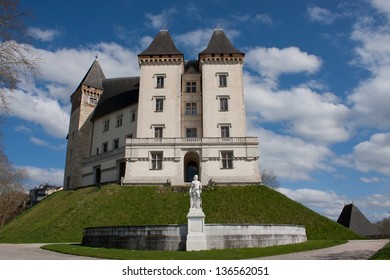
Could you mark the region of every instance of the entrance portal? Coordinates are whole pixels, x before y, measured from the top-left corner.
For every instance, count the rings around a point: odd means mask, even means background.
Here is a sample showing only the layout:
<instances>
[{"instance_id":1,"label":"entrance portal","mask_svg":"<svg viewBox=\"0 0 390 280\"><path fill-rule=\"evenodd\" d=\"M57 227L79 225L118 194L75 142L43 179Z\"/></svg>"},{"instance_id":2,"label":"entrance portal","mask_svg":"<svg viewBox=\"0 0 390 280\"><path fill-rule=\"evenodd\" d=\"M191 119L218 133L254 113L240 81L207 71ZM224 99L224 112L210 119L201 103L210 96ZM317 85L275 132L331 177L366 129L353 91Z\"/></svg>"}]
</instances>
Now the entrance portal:
<instances>
[{"instance_id":1,"label":"entrance portal","mask_svg":"<svg viewBox=\"0 0 390 280\"><path fill-rule=\"evenodd\" d=\"M194 175L198 175L200 181L200 175L199 158L196 152L188 152L184 158L184 181L187 182L191 182L193 179Z\"/></svg>"},{"instance_id":2,"label":"entrance portal","mask_svg":"<svg viewBox=\"0 0 390 280\"><path fill-rule=\"evenodd\" d=\"M191 161L187 164L186 173L186 178L185 182L191 182L193 179L194 175L198 175L198 166L196 162L192 161Z\"/></svg>"}]
</instances>

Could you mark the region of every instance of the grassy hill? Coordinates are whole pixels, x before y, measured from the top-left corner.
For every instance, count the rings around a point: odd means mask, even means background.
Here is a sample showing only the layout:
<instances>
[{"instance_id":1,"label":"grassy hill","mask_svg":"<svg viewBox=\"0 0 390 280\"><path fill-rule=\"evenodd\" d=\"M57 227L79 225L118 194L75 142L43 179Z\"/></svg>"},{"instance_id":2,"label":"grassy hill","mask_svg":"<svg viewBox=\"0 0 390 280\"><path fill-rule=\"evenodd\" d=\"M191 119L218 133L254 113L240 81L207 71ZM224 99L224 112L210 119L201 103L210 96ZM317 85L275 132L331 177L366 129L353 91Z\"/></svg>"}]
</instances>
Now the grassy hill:
<instances>
[{"instance_id":1,"label":"grassy hill","mask_svg":"<svg viewBox=\"0 0 390 280\"><path fill-rule=\"evenodd\" d=\"M180 224L187 223L187 216L189 205L189 196L187 190L183 187L123 187L114 184L98 187L92 187L71 191L60 191L48 197L15 219L0 231L0 243L81 242L83 228L94 226L159 224ZM318 214L298 203L291 200L282 194L264 186L246 186L244 187L212 187L204 191L202 197L204 211L206 215L206 223L213 223L294 224L306 226L308 239L333 239L338 240L359 238L357 235L333 221Z\"/></svg>"}]
</instances>

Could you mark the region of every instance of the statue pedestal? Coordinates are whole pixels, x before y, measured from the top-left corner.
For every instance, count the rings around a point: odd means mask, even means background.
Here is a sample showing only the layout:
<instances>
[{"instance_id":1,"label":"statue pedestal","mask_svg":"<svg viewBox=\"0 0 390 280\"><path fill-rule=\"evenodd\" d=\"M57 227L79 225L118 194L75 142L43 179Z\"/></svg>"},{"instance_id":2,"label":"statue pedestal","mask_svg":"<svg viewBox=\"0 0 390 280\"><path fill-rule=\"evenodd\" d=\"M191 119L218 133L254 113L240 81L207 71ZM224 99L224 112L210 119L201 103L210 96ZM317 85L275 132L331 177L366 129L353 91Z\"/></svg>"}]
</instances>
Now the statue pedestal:
<instances>
[{"instance_id":1,"label":"statue pedestal","mask_svg":"<svg viewBox=\"0 0 390 280\"><path fill-rule=\"evenodd\" d=\"M188 220L188 229L186 245L186 251L192 251L207 250L207 242L204 225L205 215L203 212L202 208L191 208L187 216Z\"/></svg>"}]
</instances>

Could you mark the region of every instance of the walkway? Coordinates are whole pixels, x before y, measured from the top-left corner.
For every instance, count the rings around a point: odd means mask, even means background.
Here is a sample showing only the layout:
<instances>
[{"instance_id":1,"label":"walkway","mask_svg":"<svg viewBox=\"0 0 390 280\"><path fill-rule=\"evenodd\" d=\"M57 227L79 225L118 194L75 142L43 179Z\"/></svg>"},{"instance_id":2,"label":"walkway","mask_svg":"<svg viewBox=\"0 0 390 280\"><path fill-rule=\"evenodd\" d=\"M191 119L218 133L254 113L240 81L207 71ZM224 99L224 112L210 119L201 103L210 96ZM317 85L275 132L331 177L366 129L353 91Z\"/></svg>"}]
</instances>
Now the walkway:
<instances>
[{"instance_id":1,"label":"walkway","mask_svg":"<svg viewBox=\"0 0 390 280\"><path fill-rule=\"evenodd\" d=\"M44 250L40 248L42 246L46 244L0 244L0 260L94 260L94 258L85 257L66 254L57 253L52 251Z\"/></svg>"},{"instance_id":2,"label":"walkway","mask_svg":"<svg viewBox=\"0 0 390 280\"><path fill-rule=\"evenodd\" d=\"M352 240L345 244L323 249L304 252L258 258L255 259L272 260L362 260L367 259L384 246L390 241L390 240ZM0 260L93 260L93 258L63 254L58 253L41 249L42 244L0 244Z\"/></svg>"},{"instance_id":3,"label":"walkway","mask_svg":"<svg viewBox=\"0 0 390 280\"><path fill-rule=\"evenodd\" d=\"M340 245L328 248L310 251L280 255L258 258L255 259L270 260L365 260L372 256L376 252L385 246L390 240L384 239L382 240L352 240L345 244Z\"/></svg>"}]
</instances>

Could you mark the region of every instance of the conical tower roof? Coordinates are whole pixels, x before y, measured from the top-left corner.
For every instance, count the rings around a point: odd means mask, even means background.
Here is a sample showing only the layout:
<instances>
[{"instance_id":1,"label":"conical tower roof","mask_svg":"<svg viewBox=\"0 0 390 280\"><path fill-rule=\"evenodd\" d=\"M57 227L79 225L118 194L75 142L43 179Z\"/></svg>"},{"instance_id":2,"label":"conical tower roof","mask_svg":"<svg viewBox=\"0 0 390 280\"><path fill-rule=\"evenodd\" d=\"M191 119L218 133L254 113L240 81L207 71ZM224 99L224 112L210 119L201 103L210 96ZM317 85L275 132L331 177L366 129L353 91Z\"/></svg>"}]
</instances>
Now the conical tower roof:
<instances>
[{"instance_id":1,"label":"conical tower roof","mask_svg":"<svg viewBox=\"0 0 390 280\"><path fill-rule=\"evenodd\" d=\"M84 85L100 89L103 89L102 82L105 78L105 76L103 72L97 59L96 59L91 66L79 85Z\"/></svg>"},{"instance_id":2,"label":"conical tower roof","mask_svg":"<svg viewBox=\"0 0 390 280\"><path fill-rule=\"evenodd\" d=\"M91 87L102 90L103 88L102 82L105 78L105 76L103 72L97 59L95 59L95 60L80 83L77 87L75 91L71 96L73 96L80 88L83 85Z\"/></svg>"},{"instance_id":3,"label":"conical tower roof","mask_svg":"<svg viewBox=\"0 0 390 280\"><path fill-rule=\"evenodd\" d=\"M215 29L213 33L211 38L206 49L201 52L200 51L200 55L205 54L239 54L243 55L245 54L241 51L235 48L226 35L223 30L219 29Z\"/></svg>"},{"instance_id":4,"label":"conical tower roof","mask_svg":"<svg viewBox=\"0 0 390 280\"><path fill-rule=\"evenodd\" d=\"M140 53L139 56L143 56L164 55L183 55L183 53L178 50L175 45L168 31L166 30L160 30L147 49Z\"/></svg>"}]
</instances>

